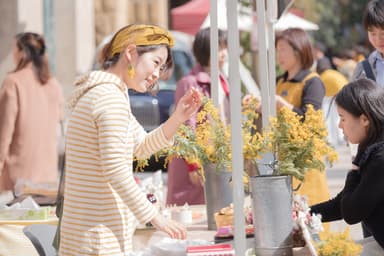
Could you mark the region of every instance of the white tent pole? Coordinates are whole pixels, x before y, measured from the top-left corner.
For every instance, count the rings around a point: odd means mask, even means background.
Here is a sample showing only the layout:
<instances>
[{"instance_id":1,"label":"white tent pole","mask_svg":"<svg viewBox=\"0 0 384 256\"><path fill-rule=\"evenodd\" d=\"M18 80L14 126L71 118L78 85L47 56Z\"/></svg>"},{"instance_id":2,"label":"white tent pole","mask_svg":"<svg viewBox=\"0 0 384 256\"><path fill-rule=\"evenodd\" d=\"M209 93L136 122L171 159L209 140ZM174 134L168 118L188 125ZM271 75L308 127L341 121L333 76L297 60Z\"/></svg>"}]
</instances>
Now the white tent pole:
<instances>
[{"instance_id":1,"label":"white tent pole","mask_svg":"<svg viewBox=\"0 0 384 256\"><path fill-rule=\"evenodd\" d=\"M230 105L231 127L232 166L233 196L234 204L235 250L237 255L245 255L246 248L244 208L244 187L242 178L243 170L243 154L242 150L243 146L242 138L241 117L241 89L239 75L239 34L237 16L238 5L237 0L227 0L228 42L229 64Z\"/></svg>"},{"instance_id":2,"label":"white tent pole","mask_svg":"<svg viewBox=\"0 0 384 256\"><path fill-rule=\"evenodd\" d=\"M219 81L218 58L218 23L217 0L210 0L210 56L210 69L211 75L210 73L211 81L211 97L215 106L219 106Z\"/></svg>"},{"instance_id":3,"label":"white tent pole","mask_svg":"<svg viewBox=\"0 0 384 256\"><path fill-rule=\"evenodd\" d=\"M275 55L275 38L274 25L277 21L277 0L269 0L267 3L267 20L266 24L268 39L267 45L268 53L268 89L270 97L269 114L272 116L276 116L276 104L274 95L276 94L276 84Z\"/></svg>"},{"instance_id":4,"label":"white tent pole","mask_svg":"<svg viewBox=\"0 0 384 256\"><path fill-rule=\"evenodd\" d=\"M258 49L259 65L258 63L259 71L259 82L261 89L262 114L262 128L267 127L269 123L270 112L271 100L272 95L269 94L269 90L268 61L267 46L267 42L266 17L265 0L256 0L257 22L258 44Z\"/></svg>"}]
</instances>

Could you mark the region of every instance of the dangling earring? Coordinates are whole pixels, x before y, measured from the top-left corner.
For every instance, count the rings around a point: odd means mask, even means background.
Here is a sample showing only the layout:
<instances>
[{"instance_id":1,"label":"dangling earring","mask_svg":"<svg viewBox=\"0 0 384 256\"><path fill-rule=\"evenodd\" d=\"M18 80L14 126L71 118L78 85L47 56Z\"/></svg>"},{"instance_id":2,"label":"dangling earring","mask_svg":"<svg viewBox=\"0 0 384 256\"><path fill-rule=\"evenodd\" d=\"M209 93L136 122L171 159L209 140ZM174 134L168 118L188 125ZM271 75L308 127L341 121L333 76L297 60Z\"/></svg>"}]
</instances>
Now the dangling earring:
<instances>
[{"instance_id":1,"label":"dangling earring","mask_svg":"<svg viewBox=\"0 0 384 256\"><path fill-rule=\"evenodd\" d=\"M127 73L129 78L133 78L135 74L135 71L133 67L132 66L131 64L128 68L128 69Z\"/></svg>"}]
</instances>

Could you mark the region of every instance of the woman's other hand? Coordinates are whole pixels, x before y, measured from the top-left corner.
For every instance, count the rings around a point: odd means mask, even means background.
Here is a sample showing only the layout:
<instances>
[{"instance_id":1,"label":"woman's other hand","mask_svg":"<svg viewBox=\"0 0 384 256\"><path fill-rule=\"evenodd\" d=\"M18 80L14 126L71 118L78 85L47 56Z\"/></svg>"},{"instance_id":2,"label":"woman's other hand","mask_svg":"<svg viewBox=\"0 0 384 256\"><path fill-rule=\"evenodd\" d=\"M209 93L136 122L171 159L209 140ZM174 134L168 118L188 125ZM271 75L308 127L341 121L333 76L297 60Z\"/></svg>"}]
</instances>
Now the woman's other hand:
<instances>
[{"instance_id":1,"label":"woman's other hand","mask_svg":"<svg viewBox=\"0 0 384 256\"><path fill-rule=\"evenodd\" d=\"M242 100L242 107L243 111L247 109L252 108L258 113L260 114L262 110L261 99L250 94L248 94L244 96ZM256 105L255 103L255 99L257 103Z\"/></svg>"},{"instance_id":2,"label":"woman's other hand","mask_svg":"<svg viewBox=\"0 0 384 256\"><path fill-rule=\"evenodd\" d=\"M152 225L157 229L162 231L168 234L171 238L180 239L186 239L186 228L181 224L177 222L170 219L167 219L159 213L151 220Z\"/></svg>"}]
</instances>

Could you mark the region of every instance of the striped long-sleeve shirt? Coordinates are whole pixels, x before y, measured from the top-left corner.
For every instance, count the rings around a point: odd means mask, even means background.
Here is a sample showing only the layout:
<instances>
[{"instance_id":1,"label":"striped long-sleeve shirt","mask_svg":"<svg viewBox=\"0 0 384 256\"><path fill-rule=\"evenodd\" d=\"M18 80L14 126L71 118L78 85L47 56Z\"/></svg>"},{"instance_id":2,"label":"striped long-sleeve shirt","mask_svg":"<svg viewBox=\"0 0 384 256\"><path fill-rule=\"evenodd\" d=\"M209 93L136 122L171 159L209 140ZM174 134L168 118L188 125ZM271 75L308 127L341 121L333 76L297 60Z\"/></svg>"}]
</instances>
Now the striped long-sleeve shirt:
<instances>
[{"instance_id":1,"label":"striped long-sleeve shirt","mask_svg":"<svg viewBox=\"0 0 384 256\"><path fill-rule=\"evenodd\" d=\"M133 177L132 168L133 156L146 157L163 147L172 144L164 135L161 127L147 134L134 117L131 112L125 84L117 77L109 73L98 71L94 71L79 80L73 98L70 103L73 109L68 125L66 151L66 166L64 200L64 204L61 230L60 255L124 255L132 250L132 238L135 227L135 217L142 223L150 221L157 213L155 209L138 187Z\"/></svg>"}]
</instances>

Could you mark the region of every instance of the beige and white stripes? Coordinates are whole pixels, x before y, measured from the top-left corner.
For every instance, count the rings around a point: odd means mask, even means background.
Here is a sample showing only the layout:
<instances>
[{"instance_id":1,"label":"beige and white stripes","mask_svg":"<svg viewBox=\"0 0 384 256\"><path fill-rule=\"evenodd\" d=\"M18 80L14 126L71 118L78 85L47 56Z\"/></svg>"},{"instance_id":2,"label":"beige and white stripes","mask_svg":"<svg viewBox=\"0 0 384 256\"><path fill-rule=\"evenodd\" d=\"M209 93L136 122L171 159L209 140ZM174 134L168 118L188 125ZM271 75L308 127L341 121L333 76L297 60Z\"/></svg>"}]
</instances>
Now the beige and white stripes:
<instances>
[{"instance_id":1,"label":"beige and white stripes","mask_svg":"<svg viewBox=\"0 0 384 256\"><path fill-rule=\"evenodd\" d=\"M60 255L124 255L132 250L132 238L134 230L135 217L142 223L148 222L155 216L156 211L140 190L134 180L132 172L132 166L133 156L146 157L173 142L166 139L160 127L147 135L143 129L131 113L128 99L125 92L126 86L119 78L111 74L99 71L95 71L87 75L86 79L82 78L82 83L77 88L71 117L68 124L66 152L66 165L64 201L64 208L61 231Z\"/></svg>"}]
</instances>

